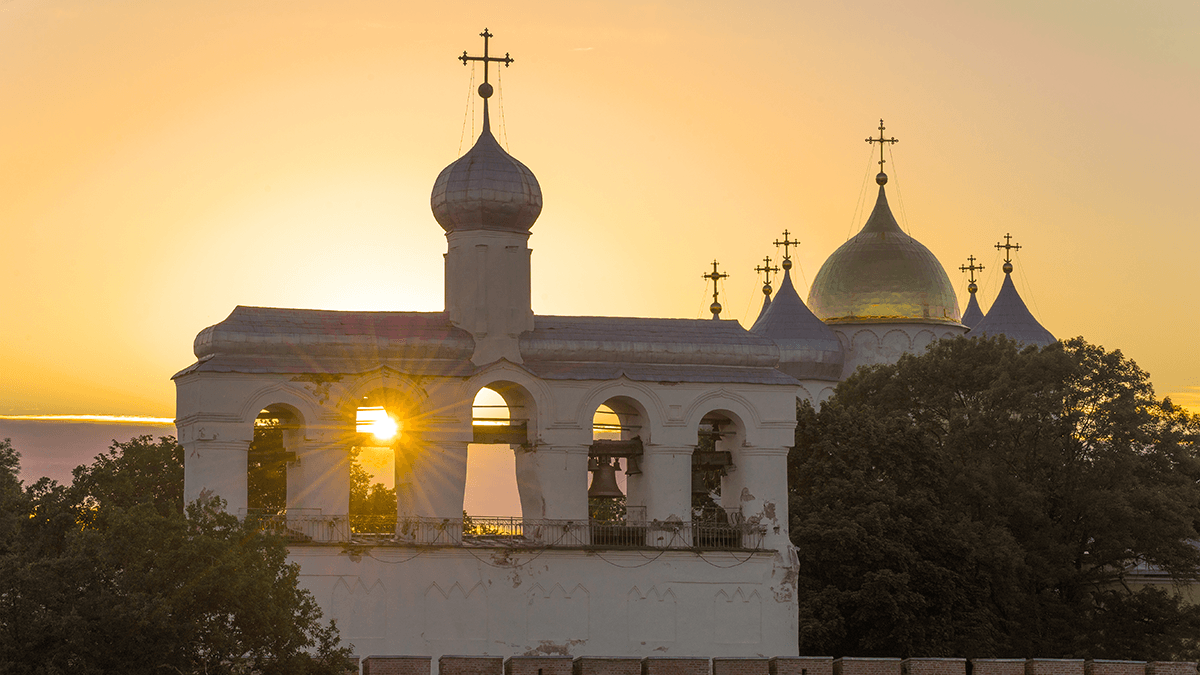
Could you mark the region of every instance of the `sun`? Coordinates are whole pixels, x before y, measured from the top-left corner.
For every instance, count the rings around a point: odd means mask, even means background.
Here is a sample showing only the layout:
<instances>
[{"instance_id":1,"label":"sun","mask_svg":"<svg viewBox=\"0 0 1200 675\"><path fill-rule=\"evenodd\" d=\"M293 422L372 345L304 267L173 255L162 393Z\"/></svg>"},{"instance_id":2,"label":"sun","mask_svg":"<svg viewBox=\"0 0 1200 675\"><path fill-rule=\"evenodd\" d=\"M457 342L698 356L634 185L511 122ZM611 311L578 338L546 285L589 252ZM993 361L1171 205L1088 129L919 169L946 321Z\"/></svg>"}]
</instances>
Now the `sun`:
<instances>
[{"instance_id":1,"label":"sun","mask_svg":"<svg viewBox=\"0 0 1200 675\"><path fill-rule=\"evenodd\" d=\"M356 430L360 433L371 433L377 441L385 442L391 441L402 432L402 425L382 407L361 407L357 409Z\"/></svg>"}]
</instances>

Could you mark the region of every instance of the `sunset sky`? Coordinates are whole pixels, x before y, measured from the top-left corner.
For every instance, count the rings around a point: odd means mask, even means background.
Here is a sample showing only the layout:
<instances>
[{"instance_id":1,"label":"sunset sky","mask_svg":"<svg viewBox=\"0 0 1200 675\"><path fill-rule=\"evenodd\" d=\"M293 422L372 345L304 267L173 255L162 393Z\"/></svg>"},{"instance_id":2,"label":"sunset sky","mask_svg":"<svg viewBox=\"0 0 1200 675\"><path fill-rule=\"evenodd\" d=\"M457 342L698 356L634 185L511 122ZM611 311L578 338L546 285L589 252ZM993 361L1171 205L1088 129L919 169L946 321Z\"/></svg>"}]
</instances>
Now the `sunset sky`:
<instances>
[{"instance_id":1,"label":"sunset sky","mask_svg":"<svg viewBox=\"0 0 1200 675\"><path fill-rule=\"evenodd\" d=\"M715 256L730 275L723 287L724 316L750 325L762 299L755 267L786 228L802 242L795 257L802 296L825 258L861 226L874 192L870 136L881 118L900 142L891 149L889 196L901 225L940 257L966 306L966 280L957 268L972 254L983 261L980 297L985 312L1000 285L1000 259L993 246L1008 231L1019 245L1014 280L1034 315L1057 337L1079 336L1130 356L1150 373L1158 393L1200 410L1197 184L1200 168L1200 3L1100 0L981 2L405 2L8 0L0 3L0 248L6 280L0 299L0 415L96 414L174 417L173 374L192 363L192 338L240 304L331 309L440 311L445 237L429 211L429 192L439 171L469 147L481 121L471 70L454 57L481 51L484 26L495 34L491 49L517 60L500 74L494 117L501 142L539 177L546 205L532 235L534 311L542 314L701 317L712 300L701 277Z\"/></svg>"}]
</instances>

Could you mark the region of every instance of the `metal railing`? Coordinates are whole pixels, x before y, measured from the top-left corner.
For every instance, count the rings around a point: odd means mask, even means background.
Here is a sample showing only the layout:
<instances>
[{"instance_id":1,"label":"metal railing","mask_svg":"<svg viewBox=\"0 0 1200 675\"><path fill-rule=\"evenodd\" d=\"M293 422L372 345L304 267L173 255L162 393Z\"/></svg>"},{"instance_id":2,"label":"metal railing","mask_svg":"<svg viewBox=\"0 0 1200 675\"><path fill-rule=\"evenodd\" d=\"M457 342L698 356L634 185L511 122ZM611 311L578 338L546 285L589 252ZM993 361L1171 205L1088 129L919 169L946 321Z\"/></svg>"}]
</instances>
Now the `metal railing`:
<instances>
[{"instance_id":1,"label":"metal railing","mask_svg":"<svg viewBox=\"0 0 1200 675\"><path fill-rule=\"evenodd\" d=\"M282 513L245 513L244 517L265 531L282 536L294 543L347 543L521 548L593 548L741 550L762 549L766 527L742 523L725 524L696 522L629 520L555 520L512 517L469 517L462 519L415 517L322 515L311 510L294 510Z\"/></svg>"}]
</instances>

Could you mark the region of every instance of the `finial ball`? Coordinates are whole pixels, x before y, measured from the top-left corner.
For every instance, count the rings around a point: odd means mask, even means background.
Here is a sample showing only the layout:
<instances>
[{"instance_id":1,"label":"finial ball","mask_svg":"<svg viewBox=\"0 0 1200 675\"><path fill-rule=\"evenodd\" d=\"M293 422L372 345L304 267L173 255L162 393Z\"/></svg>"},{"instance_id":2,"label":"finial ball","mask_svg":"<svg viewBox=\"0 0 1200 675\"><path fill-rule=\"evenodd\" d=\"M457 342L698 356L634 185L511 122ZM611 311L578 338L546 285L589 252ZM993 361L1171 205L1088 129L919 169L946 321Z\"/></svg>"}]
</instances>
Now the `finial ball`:
<instances>
[{"instance_id":1,"label":"finial ball","mask_svg":"<svg viewBox=\"0 0 1200 675\"><path fill-rule=\"evenodd\" d=\"M876 179L877 184L881 186L885 185L888 181L888 177L886 173L882 172L877 174Z\"/></svg>"},{"instance_id":2,"label":"finial ball","mask_svg":"<svg viewBox=\"0 0 1200 675\"><path fill-rule=\"evenodd\" d=\"M718 302L713 302L710 306L710 310L714 315L718 315L722 310L722 305Z\"/></svg>"},{"instance_id":3,"label":"finial ball","mask_svg":"<svg viewBox=\"0 0 1200 675\"><path fill-rule=\"evenodd\" d=\"M484 82L478 87L478 92L481 97L485 99L489 98L493 95L494 91L493 87L490 83Z\"/></svg>"},{"instance_id":4,"label":"finial ball","mask_svg":"<svg viewBox=\"0 0 1200 675\"><path fill-rule=\"evenodd\" d=\"M793 264L790 258L786 258L782 261L781 265L784 270L789 270L792 268Z\"/></svg>"},{"instance_id":5,"label":"finial ball","mask_svg":"<svg viewBox=\"0 0 1200 675\"><path fill-rule=\"evenodd\" d=\"M978 288L976 283L973 282L968 285L968 289L969 293L974 294L977 292Z\"/></svg>"},{"instance_id":6,"label":"finial ball","mask_svg":"<svg viewBox=\"0 0 1200 675\"><path fill-rule=\"evenodd\" d=\"M1003 266L1003 273L1008 274L1013 271L1013 266L1011 262L1005 262Z\"/></svg>"},{"instance_id":7,"label":"finial ball","mask_svg":"<svg viewBox=\"0 0 1200 675\"><path fill-rule=\"evenodd\" d=\"M770 296L769 295L771 294L772 290L771 286L768 284L764 284L763 289L762 288L764 295Z\"/></svg>"}]
</instances>

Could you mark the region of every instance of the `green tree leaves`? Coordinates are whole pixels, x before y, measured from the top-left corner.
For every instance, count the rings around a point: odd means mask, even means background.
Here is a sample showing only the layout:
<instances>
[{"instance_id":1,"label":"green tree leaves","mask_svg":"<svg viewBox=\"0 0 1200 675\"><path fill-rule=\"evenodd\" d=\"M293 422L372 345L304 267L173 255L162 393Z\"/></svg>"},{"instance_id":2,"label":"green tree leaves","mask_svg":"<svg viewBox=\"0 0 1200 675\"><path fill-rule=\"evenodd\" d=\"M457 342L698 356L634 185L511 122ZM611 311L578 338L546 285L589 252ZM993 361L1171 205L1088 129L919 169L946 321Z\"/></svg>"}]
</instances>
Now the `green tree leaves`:
<instances>
[{"instance_id":1,"label":"green tree leaves","mask_svg":"<svg viewBox=\"0 0 1200 675\"><path fill-rule=\"evenodd\" d=\"M0 444L0 523L13 516L19 519L16 535L5 539L0 529L0 672L37 673L227 673L257 670L263 673L345 673L349 664L334 625L320 622L320 612L311 595L297 586L297 568L287 563L286 544L223 512L220 501L190 504L185 516L182 501L182 450L171 438L140 437L115 445L89 466L76 468L72 486L60 486L44 479L14 498L5 500L16 474L15 452Z\"/></svg>"},{"instance_id":2,"label":"green tree leaves","mask_svg":"<svg viewBox=\"0 0 1200 675\"><path fill-rule=\"evenodd\" d=\"M905 356L895 365L863 369L844 382L819 413L804 405L798 412L797 445L790 462L792 536L801 556L800 641L802 653L908 656L1091 656L1097 658L1167 658L1191 653L1200 623L1200 612L1169 594L1127 583L1130 569L1144 562L1186 582L1200 575L1195 523L1200 514L1200 467L1195 456L1200 429L1195 417L1155 399L1146 374L1125 357L1077 339L1038 350L1000 339L959 339L936 342L924 356Z\"/></svg>"}]
</instances>

